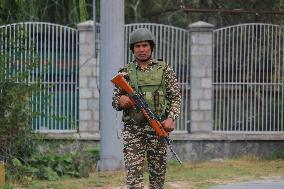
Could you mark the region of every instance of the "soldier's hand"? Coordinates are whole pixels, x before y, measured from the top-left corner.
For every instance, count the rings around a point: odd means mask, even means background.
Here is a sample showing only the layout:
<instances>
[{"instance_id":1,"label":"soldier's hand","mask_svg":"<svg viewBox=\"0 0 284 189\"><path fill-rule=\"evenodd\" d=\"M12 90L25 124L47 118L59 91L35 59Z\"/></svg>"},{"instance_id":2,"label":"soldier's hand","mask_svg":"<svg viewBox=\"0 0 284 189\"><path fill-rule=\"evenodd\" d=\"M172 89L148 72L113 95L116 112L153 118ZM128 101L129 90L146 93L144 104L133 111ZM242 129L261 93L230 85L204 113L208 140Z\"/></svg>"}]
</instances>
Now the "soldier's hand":
<instances>
[{"instance_id":1,"label":"soldier's hand","mask_svg":"<svg viewBox=\"0 0 284 189\"><path fill-rule=\"evenodd\" d=\"M135 106L135 105L128 96L124 95L121 95L118 100L119 103L122 108L134 108Z\"/></svg>"},{"instance_id":2,"label":"soldier's hand","mask_svg":"<svg viewBox=\"0 0 284 189\"><path fill-rule=\"evenodd\" d=\"M164 128L166 132L170 132L174 130L174 122L172 118L168 118L162 122L161 123Z\"/></svg>"}]
</instances>

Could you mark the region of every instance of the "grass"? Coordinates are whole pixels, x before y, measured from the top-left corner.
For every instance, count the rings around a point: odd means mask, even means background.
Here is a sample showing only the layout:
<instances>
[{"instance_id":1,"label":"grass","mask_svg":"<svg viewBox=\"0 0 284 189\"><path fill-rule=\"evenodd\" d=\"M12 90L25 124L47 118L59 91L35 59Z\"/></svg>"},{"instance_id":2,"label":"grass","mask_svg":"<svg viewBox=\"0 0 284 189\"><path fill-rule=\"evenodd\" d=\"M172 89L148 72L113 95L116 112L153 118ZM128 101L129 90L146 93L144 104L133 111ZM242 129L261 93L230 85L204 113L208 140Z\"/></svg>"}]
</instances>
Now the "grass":
<instances>
[{"instance_id":1,"label":"grass","mask_svg":"<svg viewBox=\"0 0 284 189\"><path fill-rule=\"evenodd\" d=\"M166 188L171 189L177 188L182 189L187 189L191 188L196 189L203 189L215 185L233 183L258 179L263 179L269 177L279 176L284 177L284 159L264 160L260 160L252 156L245 156L237 159L230 159L218 161L192 162L188 162L181 165L173 161L169 161L166 179ZM90 175L90 177L82 179L74 179L67 178L56 181L45 181L33 180L25 187L14 184L15 188L38 189L74 189L81 188L79 189L97 188L108 189L112 186L124 186L125 171L116 171L114 172L95 172ZM145 179L149 176L145 171Z\"/></svg>"},{"instance_id":2,"label":"grass","mask_svg":"<svg viewBox=\"0 0 284 189\"><path fill-rule=\"evenodd\" d=\"M234 159L226 160L219 162L193 162L179 166L169 166L167 177L167 181L182 181L188 184L187 185L197 189L204 188L208 188L209 186L223 184L232 183L257 179L260 179L264 177L280 176L284 176L284 160L258 160L257 158L250 156L246 156L238 159Z\"/></svg>"}]
</instances>

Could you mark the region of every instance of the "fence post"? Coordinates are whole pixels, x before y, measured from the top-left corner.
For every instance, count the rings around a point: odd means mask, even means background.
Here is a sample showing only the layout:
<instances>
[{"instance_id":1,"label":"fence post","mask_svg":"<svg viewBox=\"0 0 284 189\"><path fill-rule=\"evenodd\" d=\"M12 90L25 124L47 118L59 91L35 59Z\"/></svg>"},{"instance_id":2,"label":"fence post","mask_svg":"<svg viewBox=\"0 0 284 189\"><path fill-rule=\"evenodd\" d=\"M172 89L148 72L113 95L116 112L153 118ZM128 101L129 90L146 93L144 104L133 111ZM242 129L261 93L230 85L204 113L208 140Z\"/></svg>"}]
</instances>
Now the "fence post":
<instances>
[{"instance_id":1,"label":"fence post","mask_svg":"<svg viewBox=\"0 0 284 189\"><path fill-rule=\"evenodd\" d=\"M190 57L191 63L190 74L191 90L190 109L191 121L190 128L190 132L211 132L213 124L213 109L212 102L213 104L212 83L212 74L213 52L213 36L212 32L214 28L214 25L200 21L189 25L188 29L190 33Z\"/></svg>"},{"instance_id":2,"label":"fence post","mask_svg":"<svg viewBox=\"0 0 284 189\"><path fill-rule=\"evenodd\" d=\"M5 183L5 173L4 162L2 161L0 161L0 186L3 186Z\"/></svg>"},{"instance_id":3,"label":"fence post","mask_svg":"<svg viewBox=\"0 0 284 189\"><path fill-rule=\"evenodd\" d=\"M95 58L94 42L93 40L94 36L93 31L93 21L87 21L79 24L77 26L79 33L79 94L79 131L81 139L99 139L99 99L98 82L99 74L97 62Z\"/></svg>"}]
</instances>

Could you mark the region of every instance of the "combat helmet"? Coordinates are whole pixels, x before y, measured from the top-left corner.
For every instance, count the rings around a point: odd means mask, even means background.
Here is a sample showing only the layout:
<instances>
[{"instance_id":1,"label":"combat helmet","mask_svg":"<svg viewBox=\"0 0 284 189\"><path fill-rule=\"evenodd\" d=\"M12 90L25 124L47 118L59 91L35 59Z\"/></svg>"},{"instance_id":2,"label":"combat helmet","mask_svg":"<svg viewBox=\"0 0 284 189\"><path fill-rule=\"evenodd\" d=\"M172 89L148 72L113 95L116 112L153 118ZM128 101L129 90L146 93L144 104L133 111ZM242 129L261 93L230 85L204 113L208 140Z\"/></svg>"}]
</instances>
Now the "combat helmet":
<instances>
[{"instance_id":1,"label":"combat helmet","mask_svg":"<svg viewBox=\"0 0 284 189\"><path fill-rule=\"evenodd\" d=\"M130 34L130 48L133 52L134 44L136 43L144 41L149 41L150 43L150 45L153 52L153 48L155 45L154 37L150 30L149 30L145 28L140 28L135 30Z\"/></svg>"}]
</instances>

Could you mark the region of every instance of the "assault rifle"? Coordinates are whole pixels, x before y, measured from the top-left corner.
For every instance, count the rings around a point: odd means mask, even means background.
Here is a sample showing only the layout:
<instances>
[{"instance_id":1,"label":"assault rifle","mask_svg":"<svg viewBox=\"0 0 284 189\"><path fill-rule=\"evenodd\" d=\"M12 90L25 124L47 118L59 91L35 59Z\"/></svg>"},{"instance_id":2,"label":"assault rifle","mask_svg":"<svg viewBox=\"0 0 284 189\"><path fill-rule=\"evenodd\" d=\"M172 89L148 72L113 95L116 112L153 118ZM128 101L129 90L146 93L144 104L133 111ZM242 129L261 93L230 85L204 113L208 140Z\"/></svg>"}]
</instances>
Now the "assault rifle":
<instances>
[{"instance_id":1,"label":"assault rifle","mask_svg":"<svg viewBox=\"0 0 284 189\"><path fill-rule=\"evenodd\" d=\"M118 87L127 92L131 99L134 103L137 109L142 112L145 117L148 121L150 125L155 131L158 136L163 140L169 148L175 158L180 164L182 163L175 151L172 148L171 141L168 134L164 129L158 117L153 110L152 110L144 99L142 94L138 92L135 92L134 90L128 83L125 79L122 74L118 74L118 75L114 77L111 81L113 83Z\"/></svg>"}]
</instances>

